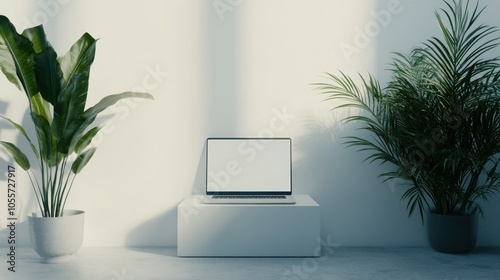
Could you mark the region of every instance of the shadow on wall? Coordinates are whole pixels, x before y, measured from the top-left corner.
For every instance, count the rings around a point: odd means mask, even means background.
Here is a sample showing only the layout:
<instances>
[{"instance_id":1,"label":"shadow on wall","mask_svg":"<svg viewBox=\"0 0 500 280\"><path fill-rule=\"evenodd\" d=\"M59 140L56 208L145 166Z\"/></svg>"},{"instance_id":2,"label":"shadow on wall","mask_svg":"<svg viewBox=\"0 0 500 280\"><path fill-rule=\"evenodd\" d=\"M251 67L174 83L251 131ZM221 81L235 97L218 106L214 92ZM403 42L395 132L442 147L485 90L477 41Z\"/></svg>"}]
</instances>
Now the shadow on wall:
<instances>
[{"instance_id":1,"label":"shadow on wall","mask_svg":"<svg viewBox=\"0 0 500 280\"><path fill-rule=\"evenodd\" d=\"M177 205L182 201L177 201L174 206L163 212L140 224L126 234L125 242L124 245L128 247L140 247L144 246L149 247L155 247L159 246L168 247L176 246L177 242ZM134 250L142 250L137 248Z\"/></svg>"},{"instance_id":2,"label":"shadow on wall","mask_svg":"<svg viewBox=\"0 0 500 280\"><path fill-rule=\"evenodd\" d=\"M15 230L16 246L24 247L30 245L29 229L27 221L27 215L32 211L38 209L36 199L34 195L32 186L24 170L16 165L10 154L4 151L5 158L0 159L2 168L8 169L8 166L16 166L15 189L15 217L17 217ZM18 135L14 143L18 147L28 156L33 172L37 175L38 167L37 160L25 138L13 127L5 121L1 121L0 132L6 129L13 130ZM21 125L27 132L31 140L36 144L36 139L34 134L33 136L34 127L30 118L28 109L26 108ZM8 246L7 239L10 234L10 229L7 228L0 231L0 247ZM5 185L7 185L6 170L5 173L0 172ZM7 197L2 195L2 201L7 201ZM4 116L5 108L0 107ZM8 215L7 211L4 211L5 215ZM5 161L6 157L10 161ZM17 120L12 120L18 123Z\"/></svg>"},{"instance_id":3,"label":"shadow on wall","mask_svg":"<svg viewBox=\"0 0 500 280\"><path fill-rule=\"evenodd\" d=\"M346 246L416 246L425 245L425 238L423 229L417 216L407 219L406 204L399 200L406 189L394 183L382 183L383 179L377 176L381 173L390 170L391 166L387 165L370 164L364 160L368 153L362 152L357 152L355 147L347 147L344 137L350 135L359 135L363 133L355 124L346 124L342 119L346 116L331 116L331 121L305 120L305 126L309 132L294 142L294 151L299 155L294 162L293 178L294 194L302 193L309 194L321 206L322 237L331 237L333 242L339 245Z\"/></svg>"},{"instance_id":4,"label":"shadow on wall","mask_svg":"<svg viewBox=\"0 0 500 280\"><path fill-rule=\"evenodd\" d=\"M500 246L500 223L498 222L500 219L500 192L491 197L488 201L480 203L483 211L485 215L479 219L478 230L478 237L477 241L479 246Z\"/></svg>"},{"instance_id":5,"label":"shadow on wall","mask_svg":"<svg viewBox=\"0 0 500 280\"><path fill-rule=\"evenodd\" d=\"M203 143L203 148L200 156L199 159L197 170L194 178L193 185L191 191L191 195L205 195L206 193L206 153L207 145L205 140Z\"/></svg>"},{"instance_id":6,"label":"shadow on wall","mask_svg":"<svg viewBox=\"0 0 500 280\"><path fill-rule=\"evenodd\" d=\"M183 201L178 201L175 206L164 212L141 224L129 232L126 237L125 246L131 247L138 246L175 246L177 243L177 223L178 216L177 205ZM194 177L193 185L189 195L205 195L205 169L206 163L205 159L206 147L206 142L204 142L204 146L201 153L196 173Z\"/></svg>"},{"instance_id":7,"label":"shadow on wall","mask_svg":"<svg viewBox=\"0 0 500 280\"><path fill-rule=\"evenodd\" d=\"M221 15L211 1L204 1L202 5L204 19L200 21L204 38L203 53L204 61L202 62L207 86L204 102L205 106L205 116L202 118L205 122L206 131L208 136L231 136L236 133L238 117L240 117L238 108L240 96L238 94L239 70L237 54L238 33L239 25L235 20L232 14ZM177 244L177 206L180 201L174 207L139 225L126 235L126 246L171 246ZM204 141L204 147L201 154L190 194L195 195L205 195L205 161L206 145Z\"/></svg>"},{"instance_id":8,"label":"shadow on wall","mask_svg":"<svg viewBox=\"0 0 500 280\"><path fill-rule=\"evenodd\" d=\"M2 148L2 154L7 155L0 158L0 166L5 167L5 170L7 170L8 166L13 164L11 159L7 152L6 152L4 148ZM12 126L5 121L4 120L0 120L0 140L4 140L2 131L3 132L7 130L14 129ZM9 104L7 102L1 101L0 102L0 115L2 116L6 116L5 114L7 110L7 108ZM6 181L7 179L7 172L0 172L0 180L2 181ZM9 161L5 161L8 157Z\"/></svg>"},{"instance_id":9,"label":"shadow on wall","mask_svg":"<svg viewBox=\"0 0 500 280\"><path fill-rule=\"evenodd\" d=\"M233 15L221 15L213 1L203 1L202 5L204 19L201 21L204 39L203 54L204 59L203 64L206 85L204 101L206 114L204 118L206 125L208 134L212 136L230 136L236 133L238 125L238 119L242 117L239 108L241 104L241 94L239 89L240 85L240 70L238 54L239 48L238 43L240 34L239 30L241 25Z\"/></svg>"},{"instance_id":10,"label":"shadow on wall","mask_svg":"<svg viewBox=\"0 0 500 280\"><path fill-rule=\"evenodd\" d=\"M0 230L0 248L10 247L14 245L18 248L30 247L31 245L30 237L29 232L29 226L27 221L15 221L15 226L11 229L7 223L7 228ZM13 236L15 243L13 243L12 239L8 238Z\"/></svg>"},{"instance_id":11,"label":"shadow on wall","mask_svg":"<svg viewBox=\"0 0 500 280\"><path fill-rule=\"evenodd\" d=\"M346 127L341 125L341 119L334 118L333 122L329 124L315 120L304 120L307 133L303 136L293 141L294 160L293 165L293 194L308 194L321 206L321 236L331 236L334 242L338 242L343 239L338 230L332 231L326 225L332 223L331 219L340 221L345 214L344 213L349 210L344 208L343 201L347 195L347 190L345 186L349 186L350 184L348 175L349 171L344 169L349 167L350 158L341 158L346 155L342 150L344 149L338 136L344 134ZM345 230L349 231L349 228L342 225Z\"/></svg>"},{"instance_id":12,"label":"shadow on wall","mask_svg":"<svg viewBox=\"0 0 500 280\"><path fill-rule=\"evenodd\" d=\"M325 187L328 193L334 188L328 188L337 177L336 184L346 184L341 181L346 176L335 176L345 166L345 162L336 159L340 149L343 149L339 136L344 134L348 127L343 125L342 118L330 114L322 120L316 120L312 118L303 120L306 131L305 136L293 140L293 182L293 192L309 194L314 197L320 197L325 195Z\"/></svg>"},{"instance_id":13,"label":"shadow on wall","mask_svg":"<svg viewBox=\"0 0 500 280\"><path fill-rule=\"evenodd\" d=\"M127 234L125 242L125 246L131 247L140 246L175 246L177 242L177 206L175 206L143 223L138 226ZM180 203L179 201L176 205Z\"/></svg>"}]
</instances>

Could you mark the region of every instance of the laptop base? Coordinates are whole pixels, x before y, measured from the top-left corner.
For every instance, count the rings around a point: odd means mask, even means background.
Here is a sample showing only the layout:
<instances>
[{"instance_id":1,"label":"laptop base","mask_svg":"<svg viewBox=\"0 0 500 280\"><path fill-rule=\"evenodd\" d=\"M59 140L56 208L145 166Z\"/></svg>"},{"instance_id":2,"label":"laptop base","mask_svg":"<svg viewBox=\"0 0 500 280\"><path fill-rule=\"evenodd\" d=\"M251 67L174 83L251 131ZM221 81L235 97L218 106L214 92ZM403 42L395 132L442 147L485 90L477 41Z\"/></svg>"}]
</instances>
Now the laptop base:
<instances>
[{"instance_id":1,"label":"laptop base","mask_svg":"<svg viewBox=\"0 0 500 280\"><path fill-rule=\"evenodd\" d=\"M215 196L209 195L204 200L203 198L203 203L208 204L295 204L296 202L294 198L290 195L283 196L286 198L278 198L280 199L272 198L212 198Z\"/></svg>"}]
</instances>

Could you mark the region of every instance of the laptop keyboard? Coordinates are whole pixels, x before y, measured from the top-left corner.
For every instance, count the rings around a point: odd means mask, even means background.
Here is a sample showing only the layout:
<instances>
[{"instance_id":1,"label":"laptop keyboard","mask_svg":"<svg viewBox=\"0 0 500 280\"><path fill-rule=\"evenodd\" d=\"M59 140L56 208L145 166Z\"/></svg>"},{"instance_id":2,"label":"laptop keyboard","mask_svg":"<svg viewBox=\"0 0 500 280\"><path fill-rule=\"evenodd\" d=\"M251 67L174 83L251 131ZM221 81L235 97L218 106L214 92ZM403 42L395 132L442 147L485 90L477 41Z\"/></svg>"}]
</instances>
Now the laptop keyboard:
<instances>
[{"instance_id":1,"label":"laptop keyboard","mask_svg":"<svg viewBox=\"0 0 500 280\"><path fill-rule=\"evenodd\" d=\"M284 195L215 195L211 198L216 199L286 199L286 196Z\"/></svg>"}]
</instances>

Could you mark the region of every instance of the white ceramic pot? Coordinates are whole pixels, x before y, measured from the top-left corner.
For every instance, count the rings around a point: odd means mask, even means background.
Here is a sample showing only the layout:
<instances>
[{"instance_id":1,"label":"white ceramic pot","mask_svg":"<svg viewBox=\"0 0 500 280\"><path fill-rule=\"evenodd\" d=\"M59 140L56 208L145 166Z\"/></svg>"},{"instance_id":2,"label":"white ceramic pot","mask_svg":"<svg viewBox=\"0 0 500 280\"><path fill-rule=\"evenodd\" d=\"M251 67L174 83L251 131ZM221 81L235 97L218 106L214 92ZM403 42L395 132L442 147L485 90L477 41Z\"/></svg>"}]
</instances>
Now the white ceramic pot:
<instances>
[{"instance_id":1,"label":"white ceramic pot","mask_svg":"<svg viewBox=\"0 0 500 280\"><path fill-rule=\"evenodd\" d=\"M28 216L31 243L34 249L41 257L43 263L58 263L66 261L74 257L81 246L83 242L84 218L85 211L75 210L65 210L63 217L43 217L38 212Z\"/></svg>"}]
</instances>

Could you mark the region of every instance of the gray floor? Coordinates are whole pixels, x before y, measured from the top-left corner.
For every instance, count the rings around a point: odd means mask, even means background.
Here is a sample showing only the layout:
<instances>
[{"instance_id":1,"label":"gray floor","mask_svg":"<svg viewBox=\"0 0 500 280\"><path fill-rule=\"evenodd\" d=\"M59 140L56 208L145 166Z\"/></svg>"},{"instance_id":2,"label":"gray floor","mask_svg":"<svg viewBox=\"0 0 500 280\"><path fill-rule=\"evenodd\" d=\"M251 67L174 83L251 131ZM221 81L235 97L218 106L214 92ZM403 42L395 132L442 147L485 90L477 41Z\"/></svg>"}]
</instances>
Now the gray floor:
<instances>
[{"instance_id":1,"label":"gray floor","mask_svg":"<svg viewBox=\"0 0 500 280\"><path fill-rule=\"evenodd\" d=\"M72 280L77 279L133 280L154 279L314 279L432 279L451 280L474 279L500 279L500 248L478 248L474 253L463 255L451 255L438 253L428 248L412 247L408 248L346 247L324 248L321 258L177 258L175 248L104 248L82 248L74 260L61 264L42 264L33 250L29 248L17 249L16 273L8 272L5 260L5 249L1 247L2 257L0 279L56 279Z\"/></svg>"}]
</instances>

